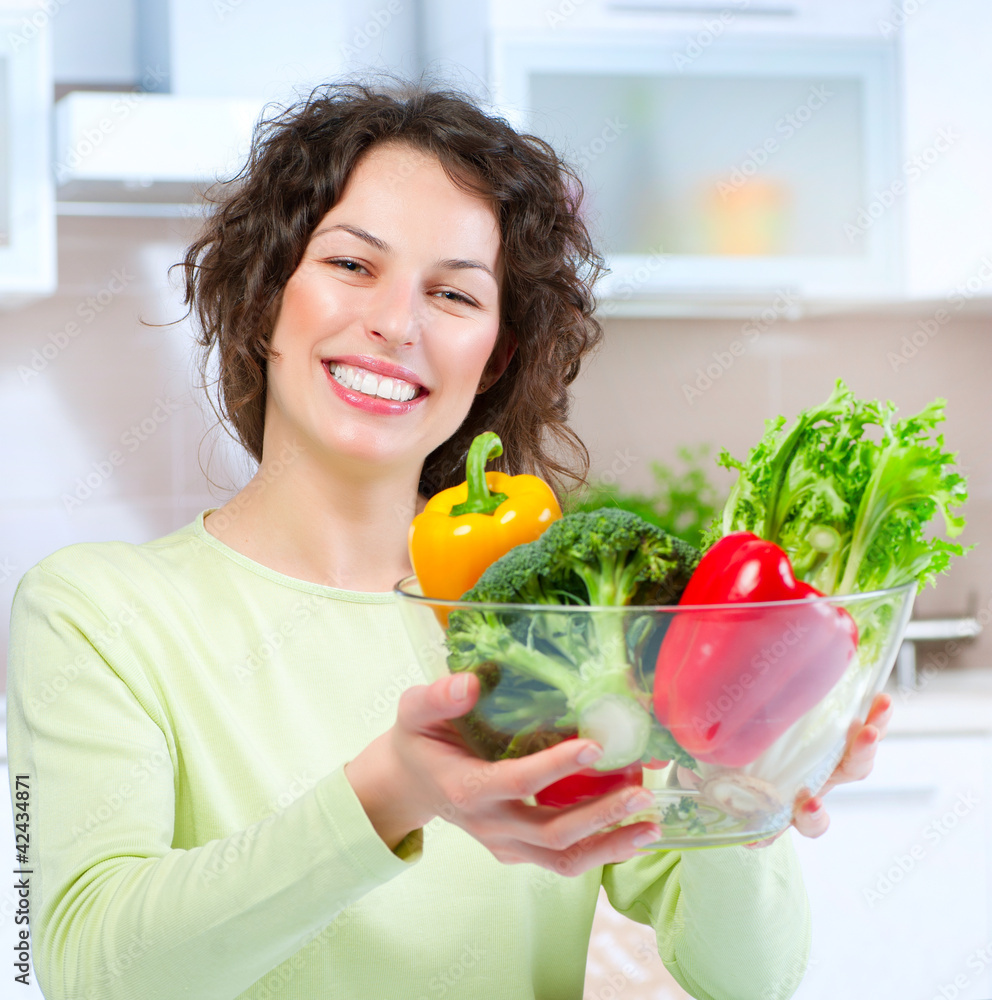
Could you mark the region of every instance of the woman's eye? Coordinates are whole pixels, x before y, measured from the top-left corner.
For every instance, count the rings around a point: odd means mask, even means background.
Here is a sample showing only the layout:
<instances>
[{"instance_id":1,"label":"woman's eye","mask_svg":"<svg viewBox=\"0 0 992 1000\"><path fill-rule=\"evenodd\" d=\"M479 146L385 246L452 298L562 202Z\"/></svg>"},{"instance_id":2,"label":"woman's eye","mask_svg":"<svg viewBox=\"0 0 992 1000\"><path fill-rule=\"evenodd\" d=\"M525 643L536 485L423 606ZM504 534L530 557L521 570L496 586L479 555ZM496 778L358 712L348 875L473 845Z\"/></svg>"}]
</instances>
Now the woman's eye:
<instances>
[{"instance_id":1,"label":"woman's eye","mask_svg":"<svg viewBox=\"0 0 992 1000\"><path fill-rule=\"evenodd\" d=\"M442 290L436 294L444 297L448 301L464 303L468 305L475 305L474 301L467 297L457 292L450 290Z\"/></svg>"},{"instance_id":2,"label":"woman's eye","mask_svg":"<svg viewBox=\"0 0 992 1000\"><path fill-rule=\"evenodd\" d=\"M356 261L348 259L330 259L324 262L354 273L358 273L364 269L362 265Z\"/></svg>"}]
</instances>

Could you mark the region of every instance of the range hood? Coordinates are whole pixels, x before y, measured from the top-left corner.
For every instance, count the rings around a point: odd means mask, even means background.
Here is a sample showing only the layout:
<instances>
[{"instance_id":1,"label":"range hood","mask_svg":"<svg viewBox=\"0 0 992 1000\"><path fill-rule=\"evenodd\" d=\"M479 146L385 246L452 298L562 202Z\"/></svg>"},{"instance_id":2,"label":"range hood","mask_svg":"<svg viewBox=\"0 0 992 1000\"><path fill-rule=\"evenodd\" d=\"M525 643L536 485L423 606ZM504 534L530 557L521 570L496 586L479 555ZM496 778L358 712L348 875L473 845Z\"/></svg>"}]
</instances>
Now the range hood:
<instances>
[{"instance_id":1,"label":"range hood","mask_svg":"<svg viewBox=\"0 0 992 1000\"><path fill-rule=\"evenodd\" d=\"M348 5L328 4L326 0L285 0L278 8L236 0L142 0L136 6L136 65L141 67L141 79L130 92L70 91L55 104L54 170L59 214L187 215L202 206L202 192L219 179L231 179L246 161L255 122L304 97L314 86L363 70L388 68L414 77L419 74L420 11L437 5L440 0L419 0L416 5L393 0L353 0Z\"/></svg>"},{"instance_id":2,"label":"range hood","mask_svg":"<svg viewBox=\"0 0 992 1000\"><path fill-rule=\"evenodd\" d=\"M137 91L123 92L73 91L55 104L55 174L60 214L129 214L129 206L135 214L178 214L201 203L203 191L218 180L230 178L240 169L248 154L254 124L262 113L263 101L210 97L193 97Z\"/></svg>"}]
</instances>

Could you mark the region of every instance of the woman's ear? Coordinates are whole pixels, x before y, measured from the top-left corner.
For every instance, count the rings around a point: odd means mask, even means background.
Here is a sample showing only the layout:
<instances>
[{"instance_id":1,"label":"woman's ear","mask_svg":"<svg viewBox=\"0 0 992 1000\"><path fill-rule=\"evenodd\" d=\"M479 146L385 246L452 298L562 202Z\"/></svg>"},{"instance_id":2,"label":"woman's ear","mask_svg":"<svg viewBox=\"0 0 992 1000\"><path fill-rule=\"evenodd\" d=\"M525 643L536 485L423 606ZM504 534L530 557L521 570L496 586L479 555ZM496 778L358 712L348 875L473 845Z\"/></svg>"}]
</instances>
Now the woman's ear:
<instances>
[{"instance_id":1,"label":"woman's ear","mask_svg":"<svg viewBox=\"0 0 992 1000\"><path fill-rule=\"evenodd\" d=\"M478 392L484 392L495 383L505 370L517 349L518 341L512 329L506 328L501 334L487 364Z\"/></svg>"}]
</instances>

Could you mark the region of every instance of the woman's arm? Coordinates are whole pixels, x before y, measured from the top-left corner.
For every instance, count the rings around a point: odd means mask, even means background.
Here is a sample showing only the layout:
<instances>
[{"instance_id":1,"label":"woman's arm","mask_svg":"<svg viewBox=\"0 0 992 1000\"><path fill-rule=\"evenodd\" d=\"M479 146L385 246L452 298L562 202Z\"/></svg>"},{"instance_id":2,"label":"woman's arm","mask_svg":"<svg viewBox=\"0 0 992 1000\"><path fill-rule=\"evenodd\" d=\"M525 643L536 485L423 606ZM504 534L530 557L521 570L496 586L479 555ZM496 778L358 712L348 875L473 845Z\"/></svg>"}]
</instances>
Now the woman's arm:
<instances>
[{"instance_id":1,"label":"woman's arm","mask_svg":"<svg viewBox=\"0 0 992 1000\"><path fill-rule=\"evenodd\" d=\"M8 745L10 776L28 775L30 828L30 922L36 975L48 1000L91 998L102 1000L222 1000L235 997L323 931L346 906L405 870L420 856L418 836L409 837L394 854L377 835L340 767L325 776L285 808L234 834L190 849L173 849L177 778L184 756L154 703L154 692L122 677L127 651L127 627L113 609L99 610L75 587L40 566L28 572L18 588L12 613L8 691Z\"/></svg>"},{"instance_id":2,"label":"woman's arm","mask_svg":"<svg viewBox=\"0 0 992 1000\"><path fill-rule=\"evenodd\" d=\"M807 966L811 941L810 912L799 863L790 838L785 835L764 850L750 851L741 846L656 853L604 868L603 884L613 908L637 921L655 926L660 957L677 982L699 1000L786 1000L796 991Z\"/></svg>"}]
</instances>

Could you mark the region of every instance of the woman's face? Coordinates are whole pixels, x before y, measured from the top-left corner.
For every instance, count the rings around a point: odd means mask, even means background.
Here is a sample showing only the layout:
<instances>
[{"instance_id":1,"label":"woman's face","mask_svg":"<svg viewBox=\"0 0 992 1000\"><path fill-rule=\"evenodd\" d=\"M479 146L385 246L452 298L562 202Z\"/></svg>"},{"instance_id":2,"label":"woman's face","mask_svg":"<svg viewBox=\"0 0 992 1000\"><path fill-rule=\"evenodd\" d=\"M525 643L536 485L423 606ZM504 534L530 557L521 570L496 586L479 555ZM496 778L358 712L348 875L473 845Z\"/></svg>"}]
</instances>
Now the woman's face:
<instances>
[{"instance_id":1,"label":"woman's face","mask_svg":"<svg viewBox=\"0 0 992 1000\"><path fill-rule=\"evenodd\" d=\"M275 437L302 436L312 451L358 471L369 466L419 467L425 457L454 432L466 416L498 337L500 231L490 203L453 185L436 159L410 146L396 143L374 146L355 166L340 199L317 225L298 267L286 283L271 342L280 356L269 362L265 434L266 448Z\"/></svg>"}]
</instances>

